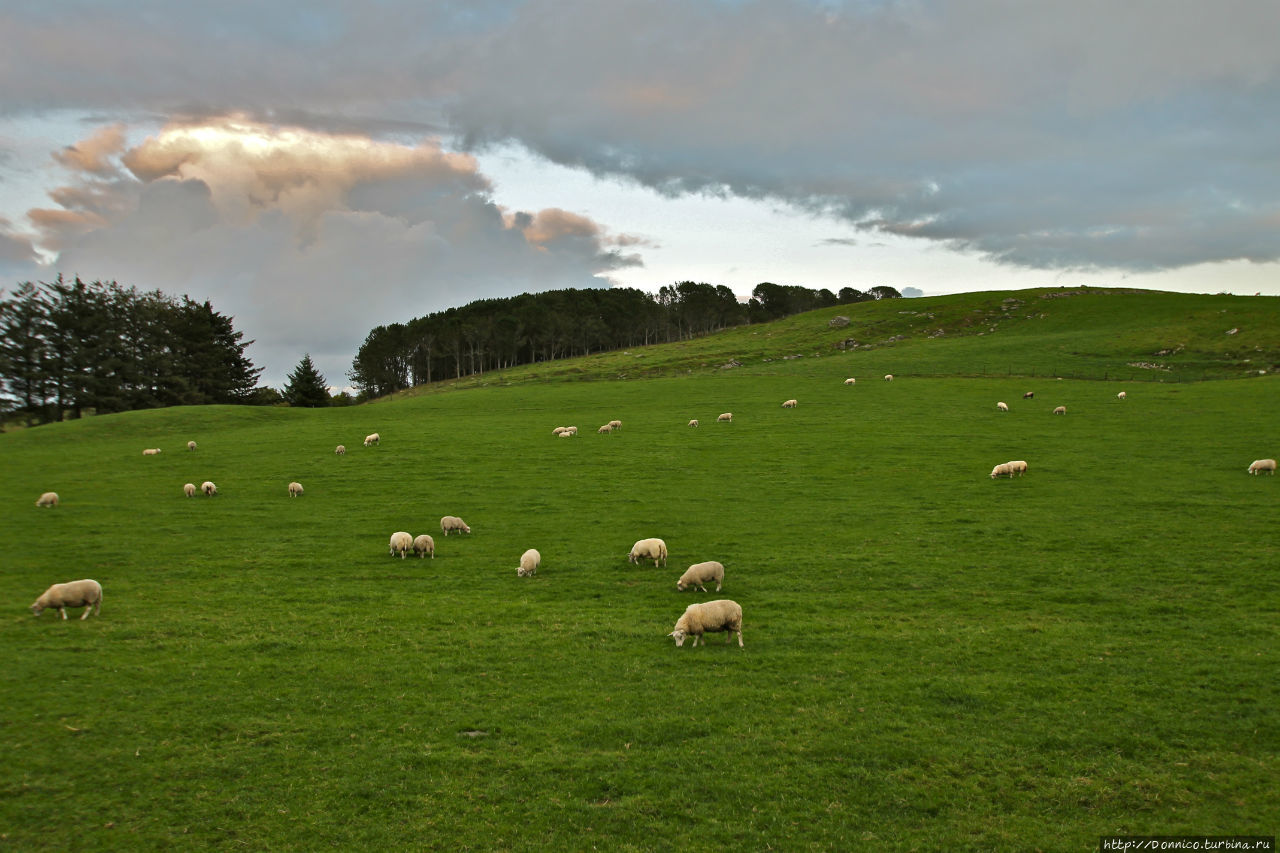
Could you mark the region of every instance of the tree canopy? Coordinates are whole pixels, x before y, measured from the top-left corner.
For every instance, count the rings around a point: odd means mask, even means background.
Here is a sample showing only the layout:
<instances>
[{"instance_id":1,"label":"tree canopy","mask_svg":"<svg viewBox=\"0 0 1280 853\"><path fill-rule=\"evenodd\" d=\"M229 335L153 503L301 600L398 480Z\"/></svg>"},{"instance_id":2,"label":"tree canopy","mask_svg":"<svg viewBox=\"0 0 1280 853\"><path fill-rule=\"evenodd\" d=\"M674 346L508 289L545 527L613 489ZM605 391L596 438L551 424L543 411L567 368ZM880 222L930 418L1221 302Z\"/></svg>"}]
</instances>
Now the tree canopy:
<instances>
[{"instance_id":1,"label":"tree canopy","mask_svg":"<svg viewBox=\"0 0 1280 853\"><path fill-rule=\"evenodd\" d=\"M283 392L283 396L290 406L301 407L326 407L331 403L325 379L316 368L307 352L295 369L288 377Z\"/></svg>"}]
</instances>

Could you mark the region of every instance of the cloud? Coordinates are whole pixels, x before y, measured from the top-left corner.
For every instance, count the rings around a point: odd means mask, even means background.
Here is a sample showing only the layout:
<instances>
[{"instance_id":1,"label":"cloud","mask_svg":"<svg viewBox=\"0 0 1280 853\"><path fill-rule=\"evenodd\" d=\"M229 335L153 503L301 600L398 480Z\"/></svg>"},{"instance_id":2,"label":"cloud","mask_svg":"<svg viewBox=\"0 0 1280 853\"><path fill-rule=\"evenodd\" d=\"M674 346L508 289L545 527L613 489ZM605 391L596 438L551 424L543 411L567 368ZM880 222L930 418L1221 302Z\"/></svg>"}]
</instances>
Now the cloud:
<instances>
[{"instance_id":1,"label":"cloud","mask_svg":"<svg viewBox=\"0 0 1280 853\"><path fill-rule=\"evenodd\" d=\"M94 146L106 136L96 133L57 158L71 169L70 183L50 193L60 206L29 211L41 247L58 252L55 268L65 274L116 279L122 283L210 300L219 311L238 317L237 327L259 342L249 353L276 384L309 351L331 383L341 383L360 342L370 329L477 299L559 287L606 287L601 275L641 261L620 249L629 242L582 216L558 209L509 212L492 203L489 184L471 156L444 150L439 140L428 138L411 145L263 124L235 115L215 121L175 124L129 148Z\"/></svg>"}]
</instances>

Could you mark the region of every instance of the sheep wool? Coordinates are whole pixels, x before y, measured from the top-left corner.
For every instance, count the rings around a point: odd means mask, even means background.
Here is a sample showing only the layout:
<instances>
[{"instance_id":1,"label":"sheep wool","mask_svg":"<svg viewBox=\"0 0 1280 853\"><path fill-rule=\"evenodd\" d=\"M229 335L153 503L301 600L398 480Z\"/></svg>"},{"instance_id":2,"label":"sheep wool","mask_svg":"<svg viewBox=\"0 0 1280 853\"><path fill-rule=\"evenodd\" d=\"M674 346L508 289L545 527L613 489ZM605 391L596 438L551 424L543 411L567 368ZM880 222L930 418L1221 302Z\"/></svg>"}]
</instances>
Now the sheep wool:
<instances>
[{"instance_id":1,"label":"sheep wool","mask_svg":"<svg viewBox=\"0 0 1280 853\"><path fill-rule=\"evenodd\" d=\"M699 426L699 421L696 419L691 419L688 423L688 427L695 427L695 428Z\"/></svg>"},{"instance_id":2,"label":"sheep wool","mask_svg":"<svg viewBox=\"0 0 1280 853\"><path fill-rule=\"evenodd\" d=\"M397 531L391 535L389 542L389 551L392 556L398 554L403 560L407 553L413 546L413 538L409 533L402 531Z\"/></svg>"},{"instance_id":3,"label":"sheep wool","mask_svg":"<svg viewBox=\"0 0 1280 853\"><path fill-rule=\"evenodd\" d=\"M615 419L610 421L608 425L610 426L612 430L620 430L622 426L622 420Z\"/></svg>"},{"instance_id":4,"label":"sheep wool","mask_svg":"<svg viewBox=\"0 0 1280 853\"><path fill-rule=\"evenodd\" d=\"M303 494L303 488L301 484L295 481L288 484L288 493L290 497L296 497Z\"/></svg>"},{"instance_id":5,"label":"sheep wool","mask_svg":"<svg viewBox=\"0 0 1280 853\"><path fill-rule=\"evenodd\" d=\"M366 436L364 440L364 446L367 447L374 445L380 444L380 435L377 433L373 433Z\"/></svg>"},{"instance_id":6,"label":"sheep wool","mask_svg":"<svg viewBox=\"0 0 1280 853\"><path fill-rule=\"evenodd\" d=\"M1004 412L1010 411L1009 410L1008 406L1005 402L1001 401L996 404L998 410Z\"/></svg>"},{"instance_id":7,"label":"sheep wool","mask_svg":"<svg viewBox=\"0 0 1280 853\"><path fill-rule=\"evenodd\" d=\"M38 507L48 507L53 508L59 506L59 497L57 493L50 491L42 494L34 504Z\"/></svg>"},{"instance_id":8,"label":"sheep wool","mask_svg":"<svg viewBox=\"0 0 1280 853\"><path fill-rule=\"evenodd\" d=\"M467 533L471 533L471 528L459 517L446 515L440 519L440 523L441 529L447 537L451 531Z\"/></svg>"},{"instance_id":9,"label":"sheep wool","mask_svg":"<svg viewBox=\"0 0 1280 853\"><path fill-rule=\"evenodd\" d=\"M717 422L732 422L732 413L727 412L720 414L717 418Z\"/></svg>"},{"instance_id":10,"label":"sheep wool","mask_svg":"<svg viewBox=\"0 0 1280 853\"><path fill-rule=\"evenodd\" d=\"M187 442L187 447L188 451L195 451L197 448L197 443L193 440Z\"/></svg>"},{"instance_id":11,"label":"sheep wool","mask_svg":"<svg viewBox=\"0 0 1280 853\"><path fill-rule=\"evenodd\" d=\"M719 561L707 561L691 565L683 574L677 582L677 589L681 591L696 587L699 591L706 592L704 584L716 583L716 593L721 590L724 574L724 567Z\"/></svg>"},{"instance_id":12,"label":"sheep wool","mask_svg":"<svg viewBox=\"0 0 1280 853\"><path fill-rule=\"evenodd\" d=\"M995 479L1002 476L1012 477L1013 473L1009 463L1002 463L995 466L991 471L990 478Z\"/></svg>"},{"instance_id":13,"label":"sheep wool","mask_svg":"<svg viewBox=\"0 0 1280 853\"><path fill-rule=\"evenodd\" d=\"M183 492L186 497L194 497L197 491L196 486L192 483L186 483L183 487Z\"/></svg>"},{"instance_id":14,"label":"sheep wool","mask_svg":"<svg viewBox=\"0 0 1280 853\"><path fill-rule=\"evenodd\" d=\"M337 445L335 451L335 455L345 455L346 449L344 445Z\"/></svg>"},{"instance_id":15,"label":"sheep wool","mask_svg":"<svg viewBox=\"0 0 1280 853\"><path fill-rule=\"evenodd\" d=\"M655 568L661 563L665 567L668 554L666 543L661 538L649 538L636 541L628 555L628 561L636 565L643 559L648 558L653 559Z\"/></svg>"},{"instance_id":16,"label":"sheep wool","mask_svg":"<svg viewBox=\"0 0 1280 853\"><path fill-rule=\"evenodd\" d=\"M92 579L84 579L75 581L51 585L29 608L36 617L45 609L56 609L65 621L67 618L65 607L85 607L81 620L87 619L91 613L99 614L103 595L101 584Z\"/></svg>"},{"instance_id":17,"label":"sheep wool","mask_svg":"<svg viewBox=\"0 0 1280 853\"><path fill-rule=\"evenodd\" d=\"M844 380L844 385L852 385L856 384L856 379L851 377Z\"/></svg>"},{"instance_id":18,"label":"sheep wool","mask_svg":"<svg viewBox=\"0 0 1280 853\"><path fill-rule=\"evenodd\" d=\"M1065 415L1067 410L1065 406L1059 406L1054 409L1052 413L1056 415L1056 414L1060 414Z\"/></svg>"},{"instance_id":19,"label":"sheep wool","mask_svg":"<svg viewBox=\"0 0 1280 853\"><path fill-rule=\"evenodd\" d=\"M147 456L151 456L160 454L161 450L158 448L149 448L142 451L142 455Z\"/></svg>"},{"instance_id":20,"label":"sheep wool","mask_svg":"<svg viewBox=\"0 0 1280 853\"><path fill-rule=\"evenodd\" d=\"M1275 459L1261 459L1253 461L1248 469L1248 474L1256 475L1265 472L1274 475L1277 467L1277 463Z\"/></svg>"},{"instance_id":21,"label":"sheep wool","mask_svg":"<svg viewBox=\"0 0 1280 853\"><path fill-rule=\"evenodd\" d=\"M539 552L535 549L527 549L522 555L517 570L517 577L531 577L535 575L538 567L540 566L541 557Z\"/></svg>"},{"instance_id":22,"label":"sheep wool","mask_svg":"<svg viewBox=\"0 0 1280 853\"><path fill-rule=\"evenodd\" d=\"M732 600L722 599L709 602L690 604L677 622L674 629L668 636L674 637L677 647L681 647L688 636L694 636L694 648L702 640L705 647L704 633L726 632L726 643L731 642L733 633L737 634L739 646L743 647L742 628L742 609L739 604Z\"/></svg>"},{"instance_id":23,"label":"sheep wool","mask_svg":"<svg viewBox=\"0 0 1280 853\"><path fill-rule=\"evenodd\" d=\"M795 399L790 399L783 402L782 405L783 408L794 408L798 405L798 401Z\"/></svg>"},{"instance_id":24,"label":"sheep wool","mask_svg":"<svg viewBox=\"0 0 1280 853\"><path fill-rule=\"evenodd\" d=\"M431 559L434 559L434 539L428 534L422 534L415 537L412 544L412 547L416 555L421 558L425 555L430 555Z\"/></svg>"},{"instance_id":25,"label":"sheep wool","mask_svg":"<svg viewBox=\"0 0 1280 853\"><path fill-rule=\"evenodd\" d=\"M204 481L201 486L201 490L205 496L215 496L217 493L217 487L212 481Z\"/></svg>"},{"instance_id":26,"label":"sheep wool","mask_svg":"<svg viewBox=\"0 0 1280 853\"><path fill-rule=\"evenodd\" d=\"M1013 460L1004 464L1009 467L1009 473L1010 477L1015 476L1020 476L1026 473L1028 469L1028 465L1026 461L1022 460Z\"/></svg>"}]
</instances>

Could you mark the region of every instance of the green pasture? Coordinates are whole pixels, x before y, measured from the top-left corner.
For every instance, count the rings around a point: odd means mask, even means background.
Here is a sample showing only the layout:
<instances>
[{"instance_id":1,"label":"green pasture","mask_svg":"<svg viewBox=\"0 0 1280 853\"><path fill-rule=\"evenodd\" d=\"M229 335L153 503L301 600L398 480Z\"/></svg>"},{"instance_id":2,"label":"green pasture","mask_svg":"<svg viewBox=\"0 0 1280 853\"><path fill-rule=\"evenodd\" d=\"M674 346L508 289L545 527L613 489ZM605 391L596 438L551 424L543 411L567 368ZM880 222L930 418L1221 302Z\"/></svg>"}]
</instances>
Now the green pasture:
<instances>
[{"instance_id":1,"label":"green pasture","mask_svg":"<svg viewBox=\"0 0 1280 853\"><path fill-rule=\"evenodd\" d=\"M1095 849L1100 834L1274 833L1280 719L1276 515L1280 479L1245 475L1250 460L1276 455L1280 384L1273 378L1167 385L989 378L884 380L857 372L860 355L789 360L688 378L487 387L335 410L188 408L99 417L0 436L0 504L7 520L1 585L0 844L16 849L364 849L517 850ZM744 645L676 649L666 634L689 602L718 596L676 592L680 571L706 558L726 564L724 592L744 607ZM100 619L63 621L24 609L50 582L96 577L106 590ZM437 536L435 560L389 557L387 538L397 529ZM672 555L666 569L626 563L632 541L663 536ZM1030 462L1026 478L991 481L990 467L1016 457ZM534 546L544 557L535 579L516 578L518 555ZM474 533L440 537L442 514L462 515ZM217 482L218 498L183 498L182 483ZM54 511L32 506L50 488L63 498ZM611 417L624 420L621 433L595 434ZM551 429L572 423L582 434L562 440ZM306 486L303 498L286 497L290 479ZM360 445L376 429L382 446Z\"/></svg>"}]
</instances>

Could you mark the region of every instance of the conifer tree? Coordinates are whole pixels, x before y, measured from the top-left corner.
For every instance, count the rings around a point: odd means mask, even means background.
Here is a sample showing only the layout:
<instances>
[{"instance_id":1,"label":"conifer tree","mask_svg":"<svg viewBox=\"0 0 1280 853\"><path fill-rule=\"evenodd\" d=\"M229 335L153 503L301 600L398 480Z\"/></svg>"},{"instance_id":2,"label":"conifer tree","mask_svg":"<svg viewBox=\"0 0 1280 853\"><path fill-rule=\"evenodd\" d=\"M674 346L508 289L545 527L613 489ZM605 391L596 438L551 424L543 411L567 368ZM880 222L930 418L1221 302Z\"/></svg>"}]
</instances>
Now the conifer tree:
<instances>
[{"instance_id":1,"label":"conifer tree","mask_svg":"<svg viewBox=\"0 0 1280 853\"><path fill-rule=\"evenodd\" d=\"M291 406L302 407L324 407L330 405L330 400L325 379L315 367L308 353L302 359L288 378L283 391L284 398Z\"/></svg>"}]
</instances>

